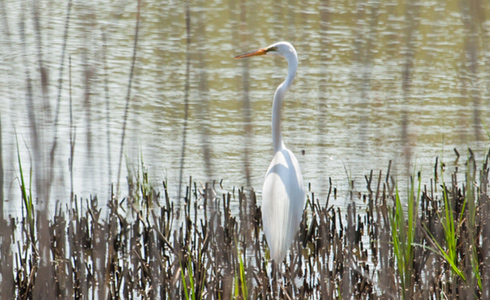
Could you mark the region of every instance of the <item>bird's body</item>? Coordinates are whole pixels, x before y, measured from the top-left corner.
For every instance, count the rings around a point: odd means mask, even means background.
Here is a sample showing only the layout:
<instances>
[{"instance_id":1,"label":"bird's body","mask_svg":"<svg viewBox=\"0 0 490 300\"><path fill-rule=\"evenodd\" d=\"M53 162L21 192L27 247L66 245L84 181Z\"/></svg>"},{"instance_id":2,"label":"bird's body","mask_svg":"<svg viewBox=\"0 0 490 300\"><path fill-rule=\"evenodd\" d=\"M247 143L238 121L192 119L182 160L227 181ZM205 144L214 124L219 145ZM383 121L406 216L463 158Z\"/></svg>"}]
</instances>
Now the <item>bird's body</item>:
<instances>
[{"instance_id":1,"label":"bird's body","mask_svg":"<svg viewBox=\"0 0 490 300\"><path fill-rule=\"evenodd\" d=\"M304 204L304 199L303 180L297 159L289 149L285 148L275 153L265 177L262 193L262 214L263 228L266 236L270 251L270 256L275 262L280 263L284 258L298 230L301 221Z\"/></svg>"},{"instance_id":2,"label":"bird's body","mask_svg":"<svg viewBox=\"0 0 490 300\"><path fill-rule=\"evenodd\" d=\"M276 263L280 263L284 258L298 230L302 217L305 201L305 196L302 176L298 161L292 152L283 143L281 132L281 106L286 93L293 82L298 64L297 54L293 46L287 42L280 42L234 58L240 58L261 55L279 55L285 57L288 62L288 74L285 80L277 89L274 96L272 112L272 136L274 155L266 174L262 192L262 215L263 227L270 250L270 256Z\"/></svg>"}]
</instances>

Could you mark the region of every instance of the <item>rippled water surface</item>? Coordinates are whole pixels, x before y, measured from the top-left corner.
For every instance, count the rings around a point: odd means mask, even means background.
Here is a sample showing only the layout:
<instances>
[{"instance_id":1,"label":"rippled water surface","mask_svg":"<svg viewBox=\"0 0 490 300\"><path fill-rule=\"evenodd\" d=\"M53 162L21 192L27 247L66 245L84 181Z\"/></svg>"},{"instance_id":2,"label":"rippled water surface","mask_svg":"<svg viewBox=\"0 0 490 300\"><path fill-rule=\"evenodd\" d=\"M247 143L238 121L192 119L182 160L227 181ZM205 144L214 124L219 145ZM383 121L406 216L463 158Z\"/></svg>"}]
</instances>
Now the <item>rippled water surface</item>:
<instances>
[{"instance_id":1,"label":"rippled water surface","mask_svg":"<svg viewBox=\"0 0 490 300\"><path fill-rule=\"evenodd\" d=\"M488 150L489 137L484 127L490 127L490 37L490 2L468 5L463 1L432 1L419 4L400 1L335 1L295 1L267 3L256 1L142 1L139 8L137 1L2 1L0 31L0 82L3 183L6 211L16 211L19 205L16 137L25 173L33 166L33 190L39 189L59 200L68 201L71 189L70 158L73 162L73 191L84 198L94 194L107 199L110 183L120 182L122 198L126 193L127 165L136 169L141 157L153 183L168 180L170 195L179 197L179 180L188 181L189 176L198 181L223 180L223 187L252 186L260 193L263 177L272 155L270 116L274 90L287 74L286 61L280 58L260 57L234 61L233 56L282 40L290 41L296 48L299 58L298 74L283 106L283 135L286 144L298 157L306 183L311 183L318 197L326 197L329 177L340 192L348 190L348 181L354 180L356 188L364 188L364 176L372 169L385 171L389 161L393 160L393 173L403 178L416 167L429 177L436 157L453 162L455 148L465 157L469 146L480 154ZM342 196L337 199L340 206L347 198ZM139 10L139 28L135 37Z\"/></svg>"}]
</instances>

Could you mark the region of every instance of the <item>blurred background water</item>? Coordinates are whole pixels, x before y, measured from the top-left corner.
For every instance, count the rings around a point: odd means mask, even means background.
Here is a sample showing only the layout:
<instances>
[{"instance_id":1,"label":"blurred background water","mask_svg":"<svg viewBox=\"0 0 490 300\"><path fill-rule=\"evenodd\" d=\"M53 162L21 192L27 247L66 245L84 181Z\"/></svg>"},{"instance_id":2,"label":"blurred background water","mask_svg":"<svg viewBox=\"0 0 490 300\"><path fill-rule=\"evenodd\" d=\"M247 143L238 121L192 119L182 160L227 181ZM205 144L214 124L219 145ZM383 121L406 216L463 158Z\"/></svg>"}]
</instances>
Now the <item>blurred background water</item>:
<instances>
[{"instance_id":1,"label":"blurred background water","mask_svg":"<svg viewBox=\"0 0 490 300\"><path fill-rule=\"evenodd\" d=\"M2 204L6 214L18 214L21 206L16 138L25 174L33 166L33 192L40 203L69 202L71 190L83 199L95 194L101 199L108 199L111 182L119 187L119 198L127 194L127 166L137 168L141 158L148 170L151 182L158 186L167 179L171 197L178 200L191 175L197 182L222 181L226 190L236 186L254 187L260 196L263 177L272 156L270 122L273 93L287 74L286 61L280 58L262 57L239 61L231 59L236 55L283 40L291 41L299 55L298 75L283 105L283 135L286 144L298 158L305 180L322 200L327 196L329 177L342 195L352 188L365 188L364 175L386 169L392 159L392 174L403 180L416 169L428 177L432 174L435 158L454 162L454 147L465 157L469 146L481 157L490 143L486 127L490 127L490 20L490 3L486 1L294 1L265 3L261 1L52 1L0 1L0 89ZM339 196L336 205L343 205L348 196Z\"/></svg>"}]
</instances>

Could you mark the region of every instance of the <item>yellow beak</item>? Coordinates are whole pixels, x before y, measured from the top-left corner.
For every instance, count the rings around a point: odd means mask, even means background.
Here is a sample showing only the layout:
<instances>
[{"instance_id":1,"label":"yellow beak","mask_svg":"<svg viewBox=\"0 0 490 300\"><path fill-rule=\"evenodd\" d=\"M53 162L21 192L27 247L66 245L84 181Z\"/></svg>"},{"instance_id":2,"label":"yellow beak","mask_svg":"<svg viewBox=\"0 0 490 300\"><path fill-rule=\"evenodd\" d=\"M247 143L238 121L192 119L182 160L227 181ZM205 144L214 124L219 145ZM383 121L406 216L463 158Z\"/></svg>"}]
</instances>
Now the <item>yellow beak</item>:
<instances>
[{"instance_id":1,"label":"yellow beak","mask_svg":"<svg viewBox=\"0 0 490 300\"><path fill-rule=\"evenodd\" d=\"M236 56L236 57L233 58L235 59L248 57L255 56L265 55L267 52L267 48L262 48L251 52Z\"/></svg>"}]
</instances>

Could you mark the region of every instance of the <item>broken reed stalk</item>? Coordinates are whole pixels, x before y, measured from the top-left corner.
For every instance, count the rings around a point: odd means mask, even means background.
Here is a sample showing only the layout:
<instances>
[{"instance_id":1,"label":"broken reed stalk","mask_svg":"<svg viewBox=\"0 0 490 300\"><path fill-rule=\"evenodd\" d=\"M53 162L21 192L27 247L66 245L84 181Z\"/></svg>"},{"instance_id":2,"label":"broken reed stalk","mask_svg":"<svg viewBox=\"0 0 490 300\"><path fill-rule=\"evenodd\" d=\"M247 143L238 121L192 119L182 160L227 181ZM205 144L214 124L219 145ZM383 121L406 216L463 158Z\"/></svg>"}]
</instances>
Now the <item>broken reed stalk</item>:
<instances>
[{"instance_id":1,"label":"broken reed stalk","mask_svg":"<svg viewBox=\"0 0 490 300\"><path fill-rule=\"evenodd\" d=\"M149 183L144 164L131 174L129 197L120 201L113 196L105 209L99 208L96 197L84 201L75 197L73 209L64 209L58 204L54 216L49 223L51 266L54 277L50 287L59 298L88 298L233 299L281 298L286 299L401 298L439 299L444 296L451 298L487 298L490 293L488 282L489 232L488 214L490 203L488 192L489 154L479 167L471 151L464 180L459 182L457 170L452 174L450 183L433 181L428 185L422 185L419 178L409 181L406 195L397 192L396 182L389 172L366 175L366 191L344 209L327 205L310 192L298 236L284 262L274 267L267 259L267 247L261 227L261 212L253 192L240 189L218 195L210 183L199 188L190 181L182 206L175 206L168 194L165 181L162 194ZM26 248L26 233L19 238L13 225L1 229L2 241L13 240L17 245L15 257L9 256L10 244L2 243L2 279L14 274L10 287L4 287L18 298L32 299L37 276L38 258L33 248ZM444 231L454 227L455 244ZM433 189L440 183L443 190L438 194ZM23 219L22 232L30 231ZM4 220L3 224L15 224L14 220Z\"/></svg>"}]
</instances>

